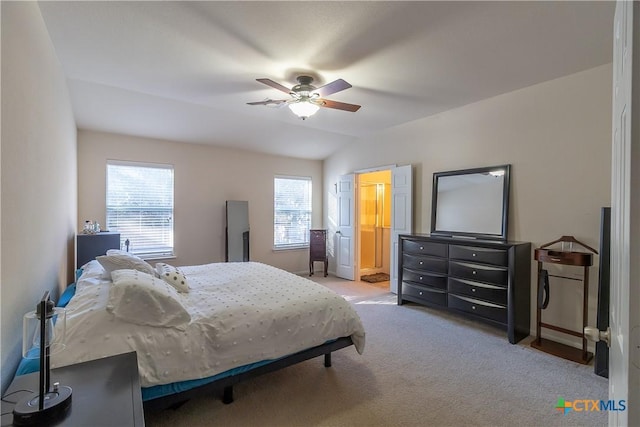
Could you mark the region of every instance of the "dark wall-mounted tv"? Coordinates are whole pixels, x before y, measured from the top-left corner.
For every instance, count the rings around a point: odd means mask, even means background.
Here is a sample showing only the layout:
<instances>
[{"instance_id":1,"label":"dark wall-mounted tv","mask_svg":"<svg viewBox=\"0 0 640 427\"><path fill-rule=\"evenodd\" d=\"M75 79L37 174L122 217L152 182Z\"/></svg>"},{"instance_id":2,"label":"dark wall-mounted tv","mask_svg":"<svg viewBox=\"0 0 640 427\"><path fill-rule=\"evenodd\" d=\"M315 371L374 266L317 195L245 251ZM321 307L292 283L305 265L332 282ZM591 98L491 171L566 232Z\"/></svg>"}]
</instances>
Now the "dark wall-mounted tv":
<instances>
[{"instance_id":1,"label":"dark wall-mounted tv","mask_svg":"<svg viewBox=\"0 0 640 427\"><path fill-rule=\"evenodd\" d=\"M497 166L433 173L431 229L431 234L441 236L507 240L510 184L510 164Z\"/></svg>"}]
</instances>

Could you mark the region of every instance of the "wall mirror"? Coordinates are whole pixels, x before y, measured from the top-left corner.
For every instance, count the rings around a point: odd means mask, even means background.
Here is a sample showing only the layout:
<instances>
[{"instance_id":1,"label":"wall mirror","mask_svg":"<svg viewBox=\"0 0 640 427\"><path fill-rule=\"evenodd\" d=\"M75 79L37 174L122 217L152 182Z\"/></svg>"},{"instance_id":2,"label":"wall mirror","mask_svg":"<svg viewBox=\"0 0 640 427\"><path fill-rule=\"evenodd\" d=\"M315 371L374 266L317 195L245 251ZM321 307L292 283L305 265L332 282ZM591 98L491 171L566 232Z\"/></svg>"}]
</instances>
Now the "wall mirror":
<instances>
[{"instance_id":1,"label":"wall mirror","mask_svg":"<svg viewBox=\"0 0 640 427\"><path fill-rule=\"evenodd\" d=\"M225 261L230 262L244 262L249 261L249 224L248 201L226 201L226 248Z\"/></svg>"},{"instance_id":2,"label":"wall mirror","mask_svg":"<svg viewBox=\"0 0 640 427\"><path fill-rule=\"evenodd\" d=\"M510 165L496 166L434 173L433 179L432 200L431 234L453 237L461 237L506 240L508 233L508 219L510 180Z\"/></svg>"}]
</instances>

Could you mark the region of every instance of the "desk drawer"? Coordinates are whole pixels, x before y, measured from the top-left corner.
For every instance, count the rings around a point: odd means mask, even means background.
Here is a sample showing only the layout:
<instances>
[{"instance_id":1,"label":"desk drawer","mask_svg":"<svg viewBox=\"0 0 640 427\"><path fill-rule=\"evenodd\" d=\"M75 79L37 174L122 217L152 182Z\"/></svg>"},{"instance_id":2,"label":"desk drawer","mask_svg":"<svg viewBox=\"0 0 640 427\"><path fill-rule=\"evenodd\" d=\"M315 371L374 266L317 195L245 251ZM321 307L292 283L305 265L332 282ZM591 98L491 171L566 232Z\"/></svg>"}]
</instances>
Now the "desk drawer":
<instances>
[{"instance_id":1,"label":"desk drawer","mask_svg":"<svg viewBox=\"0 0 640 427\"><path fill-rule=\"evenodd\" d=\"M431 273L433 272L415 271L410 269L404 268L402 274L402 281L412 282L423 285L432 286L441 289L447 289L447 277L445 274Z\"/></svg>"},{"instance_id":2,"label":"desk drawer","mask_svg":"<svg viewBox=\"0 0 640 427\"><path fill-rule=\"evenodd\" d=\"M408 268L415 270L425 271L426 270L433 272L445 274L447 273L447 266L448 262L446 259L426 256L421 256L406 254L406 252L403 256L403 267Z\"/></svg>"},{"instance_id":3,"label":"desk drawer","mask_svg":"<svg viewBox=\"0 0 640 427\"><path fill-rule=\"evenodd\" d=\"M421 301L422 302L446 306L447 300L447 293L443 290L417 285L405 282L402 282L402 293L403 297L407 296Z\"/></svg>"},{"instance_id":4,"label":"desk drawer","mask_svg":"<svg viewBox=\"0 0 640 427\"><path fill-rule=\"evenodd\" d=\"M500 266L507 266L508 262L508 255L507 251L502 249L484 248L465 246L451 245L449 251L449 258L459 260L490 264Z\"/></svg>"},{"instance_id":5,"label":"desk drawer","mask_svg":"<svg viewBox=\"0 0 640 427\"><path fill-rule=\"evenodd\" d=\"M508 282L508 269L483 265L455 261L451 261L449 264L449 274L454 277L495 284L498 285L506 286Z\"/></svg>"},{"instance_id":6,"label":"desk drawer","mask_svg":"<svg viewBox=\"0 0 640 427\"><path fill-rule=\"evenodd\" d=\"M412 253L420 255L427 255L440 257L447 258L448 249L448 244L429 242L409 240L403 240L403 251Z\"/></svg>"},{"instance_id":7,"label":"desk drawer","mask_svg":"<svg viewBox=\"0 0 640 427\"><path fill-rule=\"evenodd\" d=\"M473 314L502 323L507 323L507 307L486 302L472 298L456 295L448 294L448 305L449 307Z\"/></svg>"},{"instance_id":8,"label":"desk drawer","mask_svg":"<svg viewBox=\"0 0 640 427\"><path fill-rule=\"evenodd\" d=\"M463 279L449 278L448 281L448 292L472 297L503 305L507 305L507 290L506 288L494 285L481 283Z\"/></svg>"}]
</instances>

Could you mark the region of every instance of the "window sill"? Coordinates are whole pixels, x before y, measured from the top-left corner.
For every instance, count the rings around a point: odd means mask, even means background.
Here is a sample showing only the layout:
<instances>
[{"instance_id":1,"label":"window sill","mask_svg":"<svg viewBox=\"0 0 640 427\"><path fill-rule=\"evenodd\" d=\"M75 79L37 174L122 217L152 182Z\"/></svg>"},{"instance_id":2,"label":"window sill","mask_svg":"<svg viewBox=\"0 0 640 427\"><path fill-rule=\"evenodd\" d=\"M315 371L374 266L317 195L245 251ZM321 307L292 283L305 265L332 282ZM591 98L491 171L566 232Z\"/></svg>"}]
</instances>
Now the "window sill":
<instances>
[{"instance_id":1,"label":"window sill","mask_svg":"<svg viewBox=\"0 0 640 427\"><path fill-rule=\"evenodd\" d=\"M273 246L272 251L276 252L294 250L304 250L309 249L309 245L307 244L305 245L290 246L284 247L274 247Z\"/></svg>"},{"instance_id":2,"label":"window sill","mask_svg":"<svg viewBox=\"0 0 640 427\"><path fill-rule=\"evenodd\" d=\"M173 254L171 255L137 255L141 258L146 261L156 261L167 260L176 259L177 257Z\"/></svg>"}]
</instances>

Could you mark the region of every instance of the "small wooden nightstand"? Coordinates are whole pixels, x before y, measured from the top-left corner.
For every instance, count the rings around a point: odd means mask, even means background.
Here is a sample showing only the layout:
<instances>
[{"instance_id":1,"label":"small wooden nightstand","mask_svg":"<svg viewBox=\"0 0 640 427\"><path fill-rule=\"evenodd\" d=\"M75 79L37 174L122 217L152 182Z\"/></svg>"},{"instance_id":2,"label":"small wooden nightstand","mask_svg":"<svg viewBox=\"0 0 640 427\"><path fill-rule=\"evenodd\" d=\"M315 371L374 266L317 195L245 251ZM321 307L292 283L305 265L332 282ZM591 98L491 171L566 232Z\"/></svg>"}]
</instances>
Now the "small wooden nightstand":
<instances>
[{"instance_id":1,"label":"small wooden nightstand","mask_svg":"<svg viewBox=\"0 0 640 427\"><path fill-rule=\"evenodd\" d=\"M326 242L327 230L323 229L310 230L310 238L309 242L310 250L310 255L309 264L310 276L314 275L314 270L313 263L316 261L324 262L324 276L328 276L328 258L326 250Z\"/></svg>"},{"instance_id":2,"label":"small wooden nightstand","mask_svg":"<svg viewBox=\"0 0 640 427\"><path fill-rule=\"evenodd\" d=\"M72 400L71 409L65 418L54 425L59 426L144 426L144 416L138 370L136 352L131 352L50 370L51 380L72 388ZM15 377L5 393L2 403L2 418L2 426L12 426L13 419L12 412L14 404L3 401L16 402L28 395L21 390L32 390L37 392L39 379L38 372Z\"/></svg>"}]
</instances>

